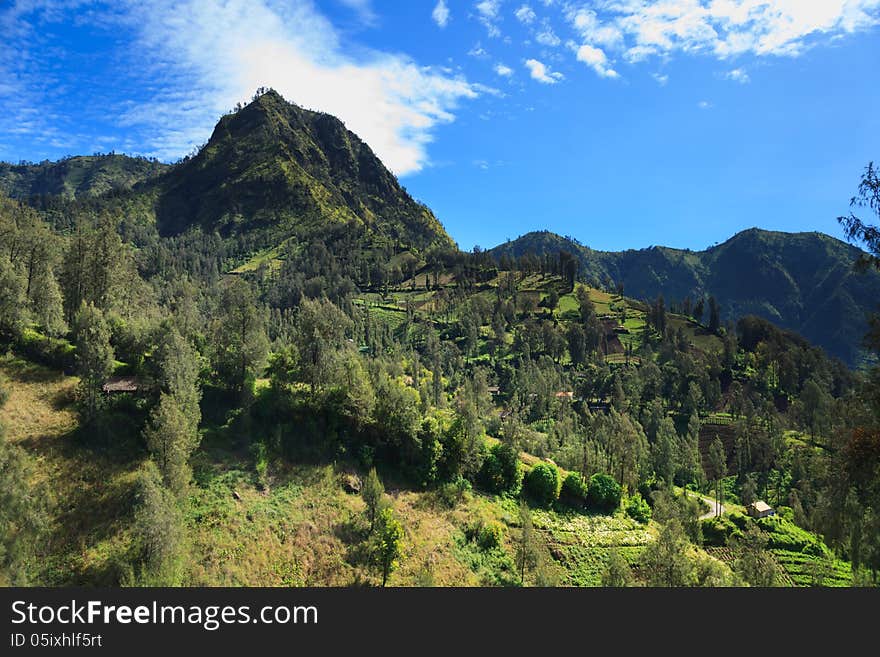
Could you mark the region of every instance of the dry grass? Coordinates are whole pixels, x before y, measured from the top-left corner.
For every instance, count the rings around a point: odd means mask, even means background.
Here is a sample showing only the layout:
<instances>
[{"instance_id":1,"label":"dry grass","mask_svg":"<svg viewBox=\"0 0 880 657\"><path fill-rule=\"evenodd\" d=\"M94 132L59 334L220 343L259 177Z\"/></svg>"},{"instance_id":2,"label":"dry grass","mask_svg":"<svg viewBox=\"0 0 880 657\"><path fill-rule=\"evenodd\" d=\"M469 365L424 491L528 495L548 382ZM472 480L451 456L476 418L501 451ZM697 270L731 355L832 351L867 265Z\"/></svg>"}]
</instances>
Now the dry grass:
<instances>
[{"instance_id":1,"label":"dry grass","mask_svg":"<svg viewBox=\"0 0 880 657\"><path fill-rule=\"evenodd\" d=\"M0 372L8 381L9 399L0 412L0 418L11 441L25 449L35 464L35 484L44 491L52 520L45 555L40 561L39 580L49 584L115 584L117 562L124 554L129 544L127 512L136 469L140 461L115 449L90 447L76 436L77 418L74 408L74 391L78 379L17 359L0 359Z\"/></svg>"}]
</instances>

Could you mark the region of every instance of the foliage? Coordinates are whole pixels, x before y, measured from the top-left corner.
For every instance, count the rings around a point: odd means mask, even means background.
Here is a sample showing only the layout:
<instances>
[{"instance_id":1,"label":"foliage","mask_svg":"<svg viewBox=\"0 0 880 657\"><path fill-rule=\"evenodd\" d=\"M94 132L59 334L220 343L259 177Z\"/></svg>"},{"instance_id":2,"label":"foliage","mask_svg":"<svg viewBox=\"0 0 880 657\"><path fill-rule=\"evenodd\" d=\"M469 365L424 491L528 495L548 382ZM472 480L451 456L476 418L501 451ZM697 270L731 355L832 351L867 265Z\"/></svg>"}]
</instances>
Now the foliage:
<instances>
[{"instance_id":1,"label":"foliage","mask_svg":"<svg viewBox=\"0 0 880 657\"><path fill-rule=\"evenodd\" d=\"M519 491L523 477L523 470L517 451L505 442L498 442L491 447L480 472L479 479L489 492L516 495Z\"/></svg>"},{"instance_id":2,"label":"foliage","mask_svg":"<svg viewBox=\"0 0 880 657\"><path fill-rule=\"evenodd\" d=\"M543 506L549 506L558 499L561 485L559 470L554 465L547 463L537 463L526 475L524 481L524 490L534 501Z\"/></svg>"},{"instance_id":3,"label":"foliage","mask_svg":"<svg viewBox=\"0 0 880 657\"><path fill-rule=\"evenodd\" d=\"M641 523L645 524L649 522L651 518L651 508L640 494L635 494L627 498L625 505L625 511L628 516Z\"/></svg>"},{"instance_id":4,"label":"foliage","mask_svg":"<svg viewBox=\"0 0 880 657\"><path fill-rule=\"evenodd\" d=\"M612 513L619 507L622 496L622 489L615 479L609 475L601 473L596 473L590 479L587 501L588 507L592 510L603 513Z\"/></svg>"},{"instance_id":5,"label":"foliage","mask_svg":"<svg viewBox=\"0 0 880 657\"><path fill-rule=\"evenodd\" d=\"M587 505L589 488L587 484L579 473L570 472L563 481L560 495L560 499L566 504L575 508L583 508Z\"/></svg>"}]
</instances>

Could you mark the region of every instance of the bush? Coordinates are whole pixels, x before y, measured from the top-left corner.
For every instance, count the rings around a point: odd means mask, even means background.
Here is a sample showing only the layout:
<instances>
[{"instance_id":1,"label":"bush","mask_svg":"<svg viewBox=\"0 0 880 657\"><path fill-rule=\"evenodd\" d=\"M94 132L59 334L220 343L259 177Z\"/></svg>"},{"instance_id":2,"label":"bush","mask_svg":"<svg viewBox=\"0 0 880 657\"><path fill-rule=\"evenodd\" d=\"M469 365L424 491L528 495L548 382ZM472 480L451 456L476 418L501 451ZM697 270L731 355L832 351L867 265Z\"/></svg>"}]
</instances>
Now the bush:
<instances>
[{"instance_id":1,"label":"bush","mask_svg":"<svg viewBox=\"0 0 880 657\"><path fill-rule=\"evenodd\" d=\"M476 543L482 550L490 550L502 546L504 529L500 522L492 520L481 519L473 523L466 529L465 534L468 539Z\"/></svg>"},{"instance_id":2,"label":"bush","mask_svg":"<svg viewBox=\"0 0 880 657\"><path fill-rule=\"evenodd\" d=\"M701 521L701 528L704 544L709 546L722 547L727 546L731 538L741 537L743 533L731 519L727 516L723 516L719 518L715 517L706 519Z\"/></svg>"},{"instance_id":3,"label":"bush","mask_svg":"<svg viewBox=\"0 0 880 657\"><path fill-rule=\"evenodd\" d=\"M579 473L572 472L568 474L563 482L560 497L564 503L574 508L582 508L586 506L588 493L588 486Z\"/></svg>"},{"instance_id":4,"label":"bush","mask_svg":"<svg viewBox=\"0 0 880 657\"><path fill-rule=\"evenodd\" d=\"M625 511L628 516L640 523L645 524L649 522L652 514L651 509L647 502L641 495L637 493L628 499L625 507Z\"/></svg>"},{"instance_id":5,"label":"bush","mask_svg":"<svg viewBox=\"0 0 880 657\"><path fill-rule=\"evenodd\" d=\"M466 494L471 491L471 483L463 477L459 477L454 480L446 483L439 487L437 492L439 500L447 506L454 507L463 500Z\"/></svg>"},{"instance_id":6,"label":"bush","mask_svg":"<svg viewBox=\"0 0 880 657\"><path fill-rule=\"evenodd\" d=\"M620 486L613 477L601 473L597 473L592 476L590 481L587 502L589 508L595 511L608 514L612 513L619 507L622 495L622 491Z\"/></svg>"},{"instance_id":7,"label":"bush","mask_svg":"<svg viewBox=\"0 0 880 657\"><path fill-rule=\"evenodd\" d=\"M560 475L558 470L554 465L547 463L537 463L532 469L525 478L525 487L528 494L537 502L545 506L548 506L558 499L561 486Z\"/></svg>"},{"instance_id":8,"label":"bush","mask_svg":"<svg viewBox=\"0 0 880 657\"><path fill-rule=\"evenodd\" d=\"M498 494L510 493L514 495L518 493L521 487L523 475L518 453L508 443L496 443L489 451L479 475L479 480L488 491Z\"/></svg>"}]
</instances>

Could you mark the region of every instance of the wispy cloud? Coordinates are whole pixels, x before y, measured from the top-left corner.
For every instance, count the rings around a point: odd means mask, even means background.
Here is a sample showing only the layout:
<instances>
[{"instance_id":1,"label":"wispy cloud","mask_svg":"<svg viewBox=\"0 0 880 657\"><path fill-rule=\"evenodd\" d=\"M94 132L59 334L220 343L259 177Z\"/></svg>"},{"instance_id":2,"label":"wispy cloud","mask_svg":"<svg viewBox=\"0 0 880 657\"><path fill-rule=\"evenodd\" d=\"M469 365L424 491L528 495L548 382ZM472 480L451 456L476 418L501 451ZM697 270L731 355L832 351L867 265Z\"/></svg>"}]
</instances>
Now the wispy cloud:
<instances>
[{"instance_id":1,"label":"wispy cloud","mask_svg":"<svg viewBox=\"0 0 880 657\"><path fill-rule=\"evenodd\" d=\"M511 77L513 74L513 69L503 64L500 63L495 66L494 70L499 76L506 77Z\"/></svg>"},{"instance_id":2,"label":"wispy cloud","mask_svg":"<svg viewBox=\"0 0 880 657\"><path fill-rule=\"evenodd\" d=\"M445 1L446 0L439 0L434 8L432 12L432 18L437 25L441 28L445 28L448 24L450 20L450 11Z\"/></svg>"},{"instance_id":3,"label":"wispy cloud","mask_svg":"<svg viewBox=\"0 0 880 657\"><path fill-rule=\"evenodd\" d=\"M529 71L531 78L544 84L554 84L565 78L564 75L558 72L552 72L546 64L536 59L527 59L524 64Z\"/></svg>"},{"instance_id":4,"label":"wispy cloud","mask_svg":"<svg viewBox=\"0 0 880 657\"><path fill-rule=\"evenodd\" d=\"M751 81L750 77L747 72L744 68L736 68L729 71L724 74L724 78L741 84L747 84Z\"/></svg>"},{"instance_id":5,"label":"wispy cloud","mask_svg":"<svg viewBox=\"0 0 880 657\"><path fill-rule=\"evenodd\" d=\"M571 4L566 7L567 19L586 44L602 46L620 52L627 61L634 62L653 56L668 56L675 53L708 53L722 59L748 54L759 56L796 56L811 46L815 39L822 36L831 37L856 32L878 24L880 0L604 0L588 6Z\"/></svg>"},{"instance_id":6,"label":"wispy cloud","mask_svg":"<svg viewBox=\"0 0 880 657\"><path fill-rule=\"evenodd\" d=\"M489 36L493 38L501 37L501 31L498 23L500 19L502 0L481 0L475 4L478 19L485 27Z\"/></svg>"},{"instance_id":7,"label":"wispy cloud","mask_svg":"<svg viewBox=\"0 0 880 657\"><path fill-rule=\"evenodd\" d=\"M529 5L524 4L517 9L514 13L515 17L523 24L531 24L537 19L536 15L533 9Z\"/></svg>"},{"instance_id":8,"label":"wispy cloud","mask_svg":"<svg viewBox=\"0 0 880 657\"><path fill-rule=\"evenodd\" d=\"M596 73L602 77L613 79L619 77L619 74L612 68L606 55L602 49L588 45L583 45L577 48L576 55L577 60L592 68Z\"/></svg>"},{"instance_id":9,"label":"wispy cloud","mask_svg":"<svg viewBox=\"0 0 880 657\"><path fill-rule=\"evenodd\" d=\"M112 5L92 2L91 11L76 17L93 29L97 26L110 27L123 44L120 51L106 54L117 66L122 95L135 88L143 97L130 93L128 100L101 97L102 89L92 89L91 105L107 115L103 118L137 136L145 154L174 160L207 139L219 115L251 95L259 86L270 86L302 106L335 114L367 141L388 166L398 174L416 173L429 162L427 147L438 124L451 122L461 101L476 98L483 90L456 73L422 66L406 56L359 49L357 57L326 18L317 11L310 0L154 0L147 4L137 0L118 0ZM2 76L4 81L21 78L25 84L52 70L50 66L30 64L26 40L0 45L0 67L7 66L19 49L25 51L17 78ZM50 18L31 10L14 16L17 28L35 21L71 19L64 11ZM10 106L4 96L2 107ZM367 7L369 3L348 3Z\"/></svg>"}]
</instances>

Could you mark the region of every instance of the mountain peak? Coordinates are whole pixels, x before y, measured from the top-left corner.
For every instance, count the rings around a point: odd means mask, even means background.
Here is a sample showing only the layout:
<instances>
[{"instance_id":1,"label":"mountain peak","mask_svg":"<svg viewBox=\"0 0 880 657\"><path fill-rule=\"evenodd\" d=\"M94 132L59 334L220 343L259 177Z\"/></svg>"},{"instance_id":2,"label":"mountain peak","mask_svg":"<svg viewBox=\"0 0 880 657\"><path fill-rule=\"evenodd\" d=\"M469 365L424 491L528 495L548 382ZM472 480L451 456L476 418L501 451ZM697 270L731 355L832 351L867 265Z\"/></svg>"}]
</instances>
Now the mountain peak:
<instances>
[{"instance_id":1,"label":"mountain peak","mask_svg":"<svg viewBox=\"0 0 880 657\"><path fill-rule=\"evenodd\" d=\"M166 234L179 233L194 225L226 235L259 233L259 242L269 244L293 237L304 239L346 226L364 233L373 243L420 249L439 243L450 247L453 243L431 211L411 198L369 147L334 116L301 108L285 100L276 90L261 89L251 103L222 118L199 153L178 165L174 176L165 176L156 208L160 230Z\"/></svg>"}]
</instances>

